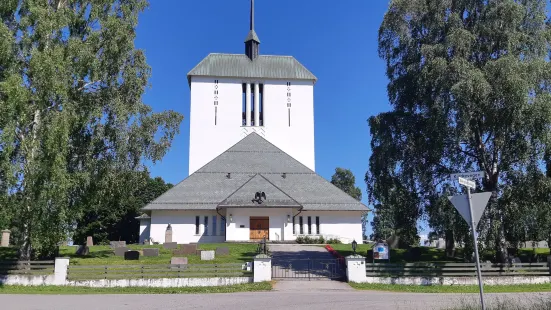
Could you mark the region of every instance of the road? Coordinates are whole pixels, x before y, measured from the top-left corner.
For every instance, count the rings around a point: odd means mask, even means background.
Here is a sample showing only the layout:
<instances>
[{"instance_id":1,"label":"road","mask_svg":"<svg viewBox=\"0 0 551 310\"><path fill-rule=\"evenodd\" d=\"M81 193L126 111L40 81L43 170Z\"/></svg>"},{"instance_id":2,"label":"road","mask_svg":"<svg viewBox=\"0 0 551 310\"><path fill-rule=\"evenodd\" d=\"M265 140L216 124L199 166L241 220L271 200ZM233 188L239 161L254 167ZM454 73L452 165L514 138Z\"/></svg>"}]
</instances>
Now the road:
<instances>
[{"instance_id":1,"label":"road","mask_svg":"<svg viewBox=\"0 0 551 310\"><path fill-rule=\"evenodd\" d=\"M342 289L309 289L302 281L301 289L293 290L277 290L269 292L236 293L228 294L158 295L0 295L1 309L27 310L36 309L74 310L111 309L115 310L156 309L162 310L179 309L249 309L253 310L264 309L310 309L314 310L327 309L425 309L441 309L462 304L462 300L470 299L476 301L477 295L400 293L361 291ZM522 300L534 300L534 298L551 298L551 293L533 293L527 298L521 294L487 294L488 304L497 299L502 300L513 299L517 301Z\"/></svg>"}]
</instances>

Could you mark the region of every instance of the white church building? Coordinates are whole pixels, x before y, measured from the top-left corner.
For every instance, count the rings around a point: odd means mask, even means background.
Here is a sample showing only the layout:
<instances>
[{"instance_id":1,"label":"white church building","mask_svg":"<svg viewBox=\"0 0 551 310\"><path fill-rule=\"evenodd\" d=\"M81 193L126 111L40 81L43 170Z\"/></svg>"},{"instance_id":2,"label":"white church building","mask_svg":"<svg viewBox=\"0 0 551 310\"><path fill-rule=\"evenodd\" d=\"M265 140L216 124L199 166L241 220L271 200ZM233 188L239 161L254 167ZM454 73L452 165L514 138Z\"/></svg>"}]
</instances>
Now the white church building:
<instances>
[{"instance_id":1,"label":"white church building","mask_svg":"<svg viewBox=\"0 0 551 310\"><path fill-rule=\"evenodd\" d=\"M314 131L314 88L317 78L292 56L260 55L259 50L260 41L254 29L254 0L251 3L250 30L245 40L245 54L210 54L195 66L187 75L191 91L190 122L189 176L145 207L140 218L140 244L146 240L163 243L168 225L172 228L172 241L181 243L234 242L255 241L264 238L270 241L293 241L299 236L337 238L346 243L363 240L361 217L370 209L336 187L315 172Z\"/></svg>"}]
</instances>

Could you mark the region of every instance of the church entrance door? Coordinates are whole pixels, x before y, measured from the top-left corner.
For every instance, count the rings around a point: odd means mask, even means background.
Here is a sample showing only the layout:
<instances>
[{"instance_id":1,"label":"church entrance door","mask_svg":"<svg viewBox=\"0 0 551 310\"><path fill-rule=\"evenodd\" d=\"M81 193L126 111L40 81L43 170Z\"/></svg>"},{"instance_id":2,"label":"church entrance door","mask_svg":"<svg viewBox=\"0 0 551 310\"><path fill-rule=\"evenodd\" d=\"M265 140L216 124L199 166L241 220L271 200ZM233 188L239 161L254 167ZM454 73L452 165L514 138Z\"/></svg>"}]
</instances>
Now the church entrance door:
<instances>
[{"instance_id":1,"label":"church entrance door","mask_svg":"<svg viewBox=\"0 0 551 310\"><path fill-rule=\"evenodd\" d=\"M251 217L250 220L250 239L253 240L259 240L265 238L269 241L269 218L267 217Z\"/></svg>"}]
</instances>

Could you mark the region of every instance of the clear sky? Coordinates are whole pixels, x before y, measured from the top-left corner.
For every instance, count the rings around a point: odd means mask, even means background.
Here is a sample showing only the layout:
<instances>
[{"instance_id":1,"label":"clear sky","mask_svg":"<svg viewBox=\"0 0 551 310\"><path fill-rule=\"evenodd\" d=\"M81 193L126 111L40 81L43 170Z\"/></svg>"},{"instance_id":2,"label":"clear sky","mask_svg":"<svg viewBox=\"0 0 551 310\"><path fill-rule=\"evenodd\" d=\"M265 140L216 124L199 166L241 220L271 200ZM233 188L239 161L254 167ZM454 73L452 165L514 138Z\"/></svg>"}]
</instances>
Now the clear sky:
<instances>
[{"instance_id":1,"label":"clear sky","mask_svg":"<svg viewBox=\"0 0 551 310\"><path fill-rule=\"evenodd\" d=\"M363 202L367 204L367 195L364 177L369 165L370 147L370 136L367 118L389 109L386 89L385 62L378 57L377 46L378 29L388 5L387 0L347 0L341 1L319 0L255 0L255 29L260 39L260 53L274 55L292 55L319 79L314 88L316 172L329 181L336 167L351 168L363 193ZM140 15L136 45L145 51L148 63L152 68L151 87L144 96L144 101L156 111L171 109L184 114L179 134L174 141L172 147L163 160L150 168L153 176L160 176L168 182L176 183L188 176L190 90L185 75L209 53L244 53L244 40L248 33L250 0L150 0L150 7ZM368 224L368 234L372 230Z\"/></svg>"}]
</instances>

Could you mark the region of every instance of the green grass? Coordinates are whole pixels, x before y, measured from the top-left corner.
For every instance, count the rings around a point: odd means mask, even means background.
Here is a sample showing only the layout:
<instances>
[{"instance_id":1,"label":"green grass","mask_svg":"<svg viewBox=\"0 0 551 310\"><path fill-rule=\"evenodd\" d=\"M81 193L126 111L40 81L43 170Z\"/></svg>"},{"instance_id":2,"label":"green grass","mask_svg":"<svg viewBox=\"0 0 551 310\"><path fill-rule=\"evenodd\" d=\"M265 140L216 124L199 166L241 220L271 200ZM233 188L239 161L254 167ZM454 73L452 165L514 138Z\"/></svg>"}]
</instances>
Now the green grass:
<instances>
[{"instance_id":1,"label":"green grass","mask_svg":"<svg viewBox=\"0 0 551 310\"><path fill-rule=\"evenodd\" d=\"M403 285L381 284L355 283L349 283L351 287L360 290L388 291L399 292L424 293L478 293L479 289L477 285L458 285L454 286L446 285L422 286L416 285ZM484 293L501 293L524 292L546 292L551 291L551 283L546 284L536 284L514 285L484 285Z\"/></svg>"},{"instance_id":2,"label":"green grass","mask_svg":"<svg viewBox=\"0 0 551 310\"><path fill-rule=\"evenodd\" d=\"M86 256L77 256L75 253L77 247L60 247L60 256L70 257L70 263L76 265L126 265L165 264L170 264L173 250L166 249L161 245L130 245L127 247L133 250L138 250L146 248L159 248L159 256L155 257L150 257L140 256L139 261L125 261L123 257L115 256L112 249L108 246L94 246L90 247L90 253ZM214 250L218 247L228 247L230 254L223 256L216 256L214 260L206 261L202 261L199 255L187 255L188 260L188 264L195 264L234 263L239 263L251 261L256 253L257 244L199 244L197 249L206 250Z\"/></svg>"},{"instance_id":3,"label":"green grass","mask_svg":"<svg viewBox=\"0 0 551 310\"><path fill-rule=\"evenodd\" d=\"M128 245L127 247L133 250L140 250L146 248L159 248L159 257L150 257L140 256L139 261L125 261L123 257L115 256L113 250L108 246L91 246L89 255L83 256L79 256L75 254L77 247L73 246L64 246L60 247L60 257L70 257L70 264L75 265L134 265L157 264L170 264L173 250L164 249L163 245ZM216 256L214 260L206 261L202 261L199 255L187 255L189 264L203 264L226 263L241 263L251 261L256 254L257 244L251 243L244 244L224 243L219 244L199 244L197 249L204 250L214 250L218 247L228 247L230 255ZM0 261L17 259L17 249L14 247L0 248Z\"/></svg>"},{"instance_id":4,"label":"green grass","mask_svg":"<svg viewBox=\"0 0 551 310\"><path fill-rule=\"evenodd\" d=\"M453 262L462 261L462 257L447 257L444 250L430 247L419 247L421 254L417 262ZM413 260L409 259L406 254L407 250L405 249L390 249L390 262L394 263L413 262ZM330 244L333 248L345 257L353 254L352 248L350 244ZM367 256L367 251L372 248L372 244L358 244L356 253L363 256ZM462 249L456 249L456 254L462 253Z\"/></svg>"},{"instance_id":5,"label":"green grass","mask_svg":"<svg viewBox=\"0 0 551 310\"><path fill-rule=\"evenodd\" d=\"M206 287L191 287L169 288L130 287L110 288L96 288L82 287L60 286L0 286L0 294L188 294L211 293L228 293L241 292L264 291L268 291L272 289L272 284L269 282L263 282L259 283L251 283L228 286Z\"/></svg>"},{"instance_id":6,"label":"green grass","mask_svg":"<svg viewBox=\"0 0 551 310\"><path fill-rule=\"evenodd\" d=\"M338 252L345 257L353 254L352 246L349 244L329 244L330 246ZM372 244L358 244L356 250L357 254L364 256L366 256L366 252L372 248Z\"/></svg>"}]
</instances>

